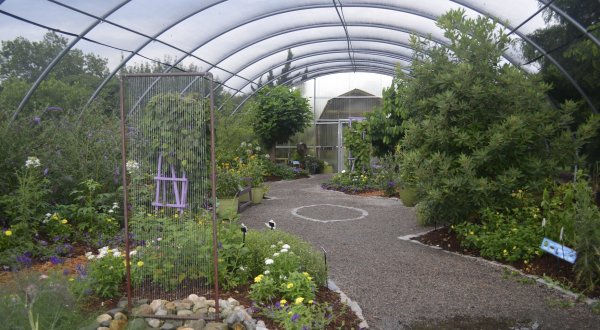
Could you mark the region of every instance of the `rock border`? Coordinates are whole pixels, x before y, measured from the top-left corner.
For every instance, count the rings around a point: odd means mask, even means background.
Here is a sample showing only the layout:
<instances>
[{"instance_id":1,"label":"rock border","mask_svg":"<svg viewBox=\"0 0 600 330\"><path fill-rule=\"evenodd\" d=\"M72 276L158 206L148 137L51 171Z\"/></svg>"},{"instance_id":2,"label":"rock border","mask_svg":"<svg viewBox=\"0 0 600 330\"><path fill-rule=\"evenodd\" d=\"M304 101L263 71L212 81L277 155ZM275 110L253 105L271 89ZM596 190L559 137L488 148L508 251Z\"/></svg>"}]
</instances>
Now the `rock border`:
<instances>
[{"instance_id":1,"label":"rock border","mask_svg":"<svg viewBox=\"0 0 600 330\"><path fill-rule=\"evenodd\" d=\"M353 301L343 292L340 289L331 279L327 279L327 286L330 290L335 292L340 295L340 301L345 304L349 306L350 308L361 321L359 325L360 329L369 329L369 326L362 313L362 309L357 302Z\"/></svg>"}]
</instances>

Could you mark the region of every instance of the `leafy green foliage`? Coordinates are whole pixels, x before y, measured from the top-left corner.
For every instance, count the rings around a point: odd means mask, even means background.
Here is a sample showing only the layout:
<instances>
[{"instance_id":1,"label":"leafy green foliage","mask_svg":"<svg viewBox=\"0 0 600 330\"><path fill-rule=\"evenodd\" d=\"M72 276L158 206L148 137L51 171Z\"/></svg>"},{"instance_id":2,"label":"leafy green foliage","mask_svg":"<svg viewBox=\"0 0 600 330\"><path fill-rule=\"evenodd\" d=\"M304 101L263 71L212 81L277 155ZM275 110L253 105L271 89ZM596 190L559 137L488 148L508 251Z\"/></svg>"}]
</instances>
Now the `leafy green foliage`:
<instances>
[{"instance_id":1,"label":"leafy green foliage","mask_svg":"<svg viewBox=\"0 0 600 330\"><path fill-rule=\"evenodd\" d=\"M326 329L328 325L335 321L337 318L345 313L346 309L338 311L333 311L332 307L326 303L316 303L312 301L309 303L303 303L297 304L293 302L281 304L281 301L275 304L261 309L262 314L275 320L275 322L285 329L295 330L308 329Z\"/></svg>"},{"instance_id":2,"label":"leafy green foliage","mask_svg":"<svg viewBox=\"0 0 600 330\"><path fill-rule=\"evenodd\" d=\"M0 315L2 315L3 328L10 329L33 329L29 320L36 320L38 324L38 329L58 330L63 329L77 329L88 322L94 322L88 313L83 312L78 303L78 297L70 293L68 278L62 274L52 273L47 276L42 276L38 273L34 272L30 274L21 274L17 278L17 282L13 284L5 283L0 288Z\"/></svg>"},{"instance_id":3,"label":"leafy green foliage","mask_svg":"<svg viewBox=\"0 0 600 330\"><path fill-rule=\"evenodd\" d=\"M351 154L352 158L355 158L354 163L354 169L361 171L366 171L370 169L371 147L367 132L368 123L365 121L360 122L353 122L351 127L346 128L344 134L344 144Z\"/></svg>"},{"instance_id":4,"label":"leafy green foliage","mask_svg":"<svg viewBox=\"0 0 600 330\"><path fill-rule=\"evenodd\" d=\"M600 110L600 97L596 91L600 88L600 48L565 18L548 9L544 13L546 22L551 23L529 35L532 40L546 50L552 50L551 56L569 73L588 97L596 109ZM590 107L570 81L555 65L531 45L524 43L523 47L525 55L529 60L535 60L541 67L540 72L545 82L552 86L548 94L555 102L560 103L570 100L577 101L578 107L573 126L577 126L584 122L591 112ZM600 3L594 0L555 0L554 5L560 8L578 22L591 34L600 39ZM600 161L600 136L597 136L593 143L588 144L581 150L581 154L586 154L590 160Z\"/></svg>"},{"instance_id":5,"label":"leafy green foliage","mask_svg":"<svg viewBox=\"0 0 600 330\"><path fill-rule=\"evenodd\" d=\"M296 257L285 255L285 262L276 265L274 270L278 271L282 274L286 272L289 274L294 271L309 272L314 279L317 285L326 285L326 271L324 261L322 254L316 251L309 243L294 235L277 230L268 230L264 231L249 231L246 238L246 245L250 250L249 261L248 265L250 274L254 276L258 274L263 274L266 269L265 259L271 259L275 260L274 253L279 252L280 254L277 258L281 256L280 248L286 243L292 248L288 250L293 252Z\"/></svg>"},{"instance_id":6,"label":"leafy green foliage","mask_svg":"<svg viewBox=\"0 0 600 330\"><path fill-rule=\"evenodd\" d=\"M478 249L482 256L495 260L507 261L511 262L518 261L523 261L527 262L541 255L541 251L539 247L543 237L540 212L539 208L533 207L511 209L507 212L500 213L491 209L487 209L482 212L482 217L481 224L475 224L467 222L454 226L454 229L461 239L461 245Z\"/></svg>"},{"instance_id":7,"label":"leafy green foliage","mask_svg":"<svg viewBox=\"0 0 600 330\"><path fill-rule=\"evenodd\" d=\"M465 17L463 11L451 11L439 18L438 24L449 41L449 47L430 45L425 53L425 42L413 37L412 44L417 49L412 67L413 79L399 80L398 91L398 102L403 119L404 137L401 144L401 179L403 183L416 188L420 196L417 213L421 223L456 223L476 218L483 209L511 207L510 192L525 187L532 191L542 191L546 178L555 176L560 168L570 166L577 158L576 150L593 136L598 127L598 118L594 117L575 132L569 131L575 105L568 103L560 110L552 108L544 96L548 88L534 76L529 76L518 69L507 64L500 64L501 54L511 41L492 21L485 18L470 19Z\"/></svg>"},{"instance_id":8,"label":"leafy green foliage","mask_svg":"<svg viewBox=\"0 0 600 330\"><path fill-rule=\"evenodd\" d=\"M400 102L402 99L399 93L401 82L398 77L394 78L390 87L383 90L382 95L383 104L381 108L367 114L368 132L368 136L372 145L373 155L381 157L390 154L393 152L403 136L402 121Z\"/></svg>"},{"instance_id":9,"label":"leafy green foliage","mask_svg":"<svg viewBox=\"0 0 600 330\"><path fill-rule=\"evenodd\" d=\"M257 92L250 105L250 110L253 116L252 127L262 144L268 148L274 147L276 143L285 143L295 134L302 131L311 124L312 115L307 99L303 98L298 90L291 90L285 86L277 86L272 88L264 88Z\"/></svg>"}]
</instances>

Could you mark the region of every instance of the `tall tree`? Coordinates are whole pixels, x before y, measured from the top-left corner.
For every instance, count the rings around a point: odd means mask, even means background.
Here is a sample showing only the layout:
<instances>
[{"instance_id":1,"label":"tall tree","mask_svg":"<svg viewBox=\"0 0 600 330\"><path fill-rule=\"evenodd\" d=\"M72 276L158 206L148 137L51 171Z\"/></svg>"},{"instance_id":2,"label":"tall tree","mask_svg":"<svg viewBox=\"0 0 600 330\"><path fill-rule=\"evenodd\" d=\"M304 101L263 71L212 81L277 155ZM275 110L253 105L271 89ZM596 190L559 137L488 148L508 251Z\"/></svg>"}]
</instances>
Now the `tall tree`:
<instances>
[{"instance_id":1,"label":"tall tree","mask_svg":"<svg viewBox=\"0 0 600 330\"><path fill-rule=\"evenodd\" d=\"M571 165L577 157L576 150L594 135L598 127L598 117L593 117L590 122L581 125L577 131L570 130L574 103L568 103L561 109L555 109L546 99L547 86L535 76L531 76L508 64L499 64L503 52L511 41L494 23L486 18L468 19L462 11L450 11L439 18L438 23L449 43L448 47L433 45L424 51L424 41L412 37L412 45L417 50L411 68L413 79L399 79L397 104L403 117L404 137L401 142L401 175L404 182L417 188L421 197L417 210L419 218L424 223L455 223L476 218L480 211L488 207L501 209L513 207L515 202L510 193L519 189L527 189L533 194L541 192L548 179L555 177L560 170Z\"/></svg>"},{"instance_id":2,"label":"tall tree","mask_svg":"<svg viewBox=\"0 0 600 330\"><path fill-rule=\"evenodd\" d=\"M277 143L286 143L295 134L302 131L311 124L312 114L310 110L308 100L301 96L300 92L296 90L292 90L285 86L277 86L273 87L266 87L257 92L254 98L250 104L250 108L253 118L252 122L253 130L265 147L270 148L274 156L274 148Z\"/></svg>"}]
</instances>

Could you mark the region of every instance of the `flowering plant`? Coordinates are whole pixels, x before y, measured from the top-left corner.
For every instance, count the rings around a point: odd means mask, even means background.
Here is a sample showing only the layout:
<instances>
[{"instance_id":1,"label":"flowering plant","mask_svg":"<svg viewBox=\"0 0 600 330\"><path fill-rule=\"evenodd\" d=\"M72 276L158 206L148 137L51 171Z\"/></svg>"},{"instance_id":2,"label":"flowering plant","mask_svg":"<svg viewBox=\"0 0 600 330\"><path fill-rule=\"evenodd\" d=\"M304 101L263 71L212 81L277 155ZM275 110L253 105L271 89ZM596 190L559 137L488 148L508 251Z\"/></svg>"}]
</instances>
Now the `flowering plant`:
<instances>
[{"instance_id":1,"label":"flowering plant","mask_svg":"<svg viewBox=\"0 0 600 330\"><path fill-rule=\"evenodd\" d=\"M271 318L283 328L291 330L322 329L326 329L329 324L335 321L335 319L346 312L347 307L346 305L339 311L333 311L332 306L326 303L317 303L312 300L292 301L289 302L284 299L261 309L262 314Z\"/></svg>"},{"instance_id":2,"label":"flowering plant","mask_svg":"<svg viewBox=\"0 0 600 330\"><path fill-rule=\"evenodd\" d=\"M300 273L296 270L300 267L300 258L291 250L291 246L280 241L278 243L271 246L271 250L274 251L271 258L265 258L265 271L254 278L254 283L251 287L251 297L256 301L266 301L275 298L281 298L288 299L295 301L300 298L309 300L314 298L316 285L309 273L306 272Z\"/></svg>"},{"instance_id":3,"label":"flowering plant","mask_svg":"<svg viewBox=\"0 0 600 330\"><path fill-rule=\"evenodd\" d=\"M124 253L117 248L112 249L107 246L98 249L98 255L87 251L86 256L89 261L87 267L79 267L77 270L77 276L72 278L72 284L71 289L78 294L94 294L102 298L110 298L118 296L121 292L121 286L123 282L125 274L125 264Z\"/></svg>"},{"instance_id":4,"label":"flowering plant","mask_svg":"<svg viewBox=\"0 0 600 330\"><path fill-rule=\"evenodd\" d=\"M240 177L237 171L226 164L222 166L217 167L217 178L216 189L217 197L224 198L231 198L235 197L239 190L240 184Z\"/></svg>"}]
</instances>

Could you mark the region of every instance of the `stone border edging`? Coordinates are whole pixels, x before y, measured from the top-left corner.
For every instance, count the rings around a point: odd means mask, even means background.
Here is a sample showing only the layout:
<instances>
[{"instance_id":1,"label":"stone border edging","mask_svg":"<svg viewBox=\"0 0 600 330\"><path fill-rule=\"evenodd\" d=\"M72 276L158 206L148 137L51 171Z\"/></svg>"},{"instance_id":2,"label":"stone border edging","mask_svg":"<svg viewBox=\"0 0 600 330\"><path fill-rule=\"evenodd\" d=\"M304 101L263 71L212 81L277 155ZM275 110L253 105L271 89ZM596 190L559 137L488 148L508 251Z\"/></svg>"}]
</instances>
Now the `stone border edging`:
<instances>
[{"instance_id":1,"label":"stone border edging","mask_svg":"<svg viewBox=\"0 0 600 330\"><path fill-rule=\"evenodd\" d=\"M565 295L578 300L581 295L566 289L560 286L550 282L536 275L527 274L512 266L489 260L479 257L467 255L451 251L449 251L437 246L433 246L425 244L417 240L413 240L412 238L419 237L437 229L432 229L427 231L415 234L411 234L398 237L398 239L411 242L423 246L437 250L440 250L446 253L477 261L497 267L507 269L516 272L525 277L532 279L537 283L545 285L550 288L558 291ZM590 306L600 302L600 299L595 299L587 297L583 301Z\"/></svg>"},{"instance_id":2,"label":"stone border edging","mask_svg":"<svg viewBox=\"0 0 600 330\"><path fill-rule=\"evenodd\" d=\"M345 304L349 306L350 308L361 321L359 325L360 329L369 329L369 326L367 322L364 318L361 307L359 306L357 302L353 301L344 293L338 287L333 280L329 279L327 281L327 286L330 290L335 292L340 295L340 301Z\"/></svg>"}]
</instances>

